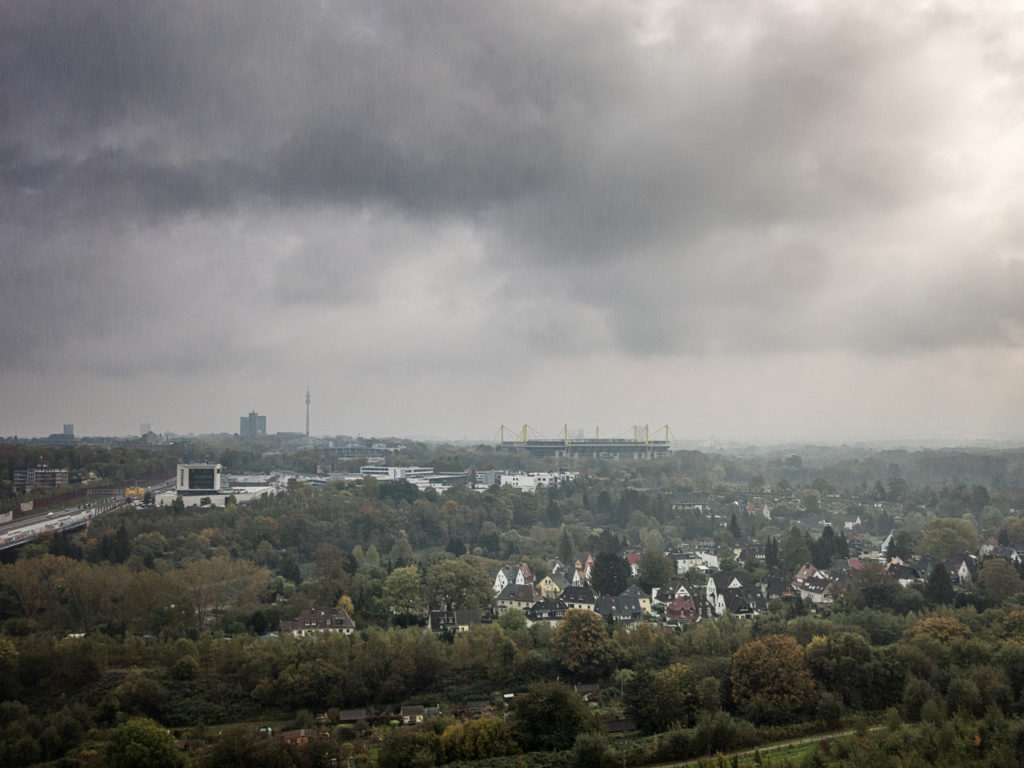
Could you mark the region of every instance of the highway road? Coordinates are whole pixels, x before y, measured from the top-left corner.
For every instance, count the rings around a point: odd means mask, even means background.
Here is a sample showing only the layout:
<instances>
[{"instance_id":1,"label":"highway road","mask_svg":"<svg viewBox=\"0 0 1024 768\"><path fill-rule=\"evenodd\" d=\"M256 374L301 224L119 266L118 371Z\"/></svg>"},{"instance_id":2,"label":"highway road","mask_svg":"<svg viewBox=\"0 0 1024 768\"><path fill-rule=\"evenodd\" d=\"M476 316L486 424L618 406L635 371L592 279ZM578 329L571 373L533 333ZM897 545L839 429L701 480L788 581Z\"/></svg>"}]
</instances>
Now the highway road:
<instances>
[{"instance_id":1,"label":"highway road","mask_svg":"<svg viewBox=\"0 0 1024 768\"><path fill-rule=\"evenodd\" d=\"M127 503L123 496L114 496L95 501L90 504L52 511L0 525L0 551L26 543L43 533L79 528L84 526L95 517ZM173 480L150 487L150 491L168 486Z\"/></svg>"},{"instance_id":2,"label":"highway road","mask_svg":"<svg viewBox=\"0 0 1024 768\"><path fill-rule=\"evenodd\" d=\"M0 550L25 543L42 533L75 528L85 525L97 515L101 510L106 511L104 507L82 506L63 510L50 512L0 526Z\"/></svg>"}]
</instances>

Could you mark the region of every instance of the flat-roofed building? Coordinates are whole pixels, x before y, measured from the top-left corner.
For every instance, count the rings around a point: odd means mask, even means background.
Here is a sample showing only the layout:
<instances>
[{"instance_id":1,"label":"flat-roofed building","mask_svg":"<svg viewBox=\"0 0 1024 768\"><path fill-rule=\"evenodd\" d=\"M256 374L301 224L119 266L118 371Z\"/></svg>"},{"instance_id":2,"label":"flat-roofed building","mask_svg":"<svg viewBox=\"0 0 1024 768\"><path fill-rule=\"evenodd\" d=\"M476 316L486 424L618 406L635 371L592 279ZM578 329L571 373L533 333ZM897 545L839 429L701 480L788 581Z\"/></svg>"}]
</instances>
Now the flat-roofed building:
<instances>
[{"instance_id":1,"label":"flat-roofed building","mask_svg":"<svg viewBox=\"0 0 1024 768\"><path fill-rule=\"evenodd\" d=\"M30 468L14 470L13 485L16 493L23 494L39 487L48 487L53 488L66 486L69 482L69 473L68 469L53 468L46 466L39 466Z\"/></svg>"},{"instance_id":2,"label":"flat-roofed building","mask_svg":"<svg viewBox=\"0 0 1024 768\"><path fill-rule=\"evenodd\" d=\"M222 468L220 464L202 463L204 464L177 464L176 492L181 494L218 493L221 488L221 472Z\"/></svg>"}]
</instances>

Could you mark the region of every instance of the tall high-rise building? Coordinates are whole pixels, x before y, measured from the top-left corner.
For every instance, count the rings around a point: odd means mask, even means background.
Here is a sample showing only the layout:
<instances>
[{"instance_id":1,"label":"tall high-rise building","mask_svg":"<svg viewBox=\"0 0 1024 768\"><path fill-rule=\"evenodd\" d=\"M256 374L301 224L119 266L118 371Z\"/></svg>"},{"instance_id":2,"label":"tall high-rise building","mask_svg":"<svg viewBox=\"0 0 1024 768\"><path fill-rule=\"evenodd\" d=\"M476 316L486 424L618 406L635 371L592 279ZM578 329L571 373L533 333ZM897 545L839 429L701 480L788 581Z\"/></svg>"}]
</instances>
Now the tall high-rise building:
<instances>
[{"instance_id":1,"label":"tall high-rise building","mask_svg":"<svg viewBox=\"0 0 1024 768\"><path fill-rule=\"evenodd\" d=\"M310 432L309 421L309 412L311 398L310 397L310 391L308 385L305 399L306 407L306 423L305 434L308 438Z\"/></svg>"},{"instance_id":2,"label":"tall high-rise building","mask_svg":"<svg viewBox=\"0 0 1024 768\"><path fill-rule=\"evenodd\" d=\"M264 436L267 434L266 427L266 417L252 411L246 416L240 417L240 424L239 435L243 437L249 437Z\"/></svg>"}]
</instances>

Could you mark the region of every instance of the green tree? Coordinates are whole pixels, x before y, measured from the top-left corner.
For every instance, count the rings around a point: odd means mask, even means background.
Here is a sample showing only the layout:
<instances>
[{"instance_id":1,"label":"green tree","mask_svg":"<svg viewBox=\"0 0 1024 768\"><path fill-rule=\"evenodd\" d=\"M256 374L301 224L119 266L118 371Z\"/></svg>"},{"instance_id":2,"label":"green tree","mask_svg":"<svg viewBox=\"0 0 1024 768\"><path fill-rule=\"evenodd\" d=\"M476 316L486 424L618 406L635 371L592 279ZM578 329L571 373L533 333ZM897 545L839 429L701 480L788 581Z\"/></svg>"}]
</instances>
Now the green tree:
<instances>
[{"instance_id":1,"label":"green tree","mask_svg":"<svg viewBox=\"0 0 1024 768\"><path fill-rule=\"evenodd\" d=\"M246 560L219 556L214 558L192 561L173 574L189 598L194 612L196 627L200 632L213 611L223 609L233 604L237 604L243 607L258 600L269 581L269 572Z\"/></svg>"},{"instance_id":2,"label":"green tree","mask_svg":"<svg viewBox=\"0 0 1024 768\"><path fill-rule=\"evenodd\" d=\"M803 493L802 499L804 507L807 513L812 514L819 514L821 511L821 492L816 489L809 489Z\"/></svg>"},{"instance_id":3,"label":"green tree","mask_svg":"<svg viewBox=\"0 0 1024 768\"><path fill-rule=\"evenodd\" d=\"M853 609L869 608L868 609L889 611L902 614L921 609L924 601L920 592L903 588L898 581L884 572L880 566L874 563L866 563L864 569L854 574L846 595L848 606Z\"/></svg>"},{"instance_id":4,"label":"green tree","mask_svg":"<svg viewBox=\"0 0 1024 768\"><path fill-rule=\"evenodd\" d=\"M974 527L969 521L959 518L938 518L927 522L919 549L921 553L935 558L940 561L944 561L956 554L962 552L976 552L978 547L978 533Z\"/></svg>"},{"instance_id":5,"label":"green tree","mask_svg":"<svg viewBox=\"0 0 1024 768\"><path fill-rule=\"evenodd\" d=\"M777 538L769 536L765 545L765 567L772 568L779 566L779 544Z\"/></svg>"},{"instance_id":6,"label":"green tree","mask_svg":"<svg viewBox=\"0 0 1024 768\"><path fill-rule=\"evenodd\" d=\"M422 611L423 603L423 585L421 576L418 566L411 565L394 569L386 578L383 585L384 597L390 609L394 612L400 614L417 614Z\"/></svg>"},{"instance_id":7,"label":"green tree","mask_svg":"<svg viewBox=\"0 0 1024 768\"><path fill-rule=\"evenodd\" d=\"M640 572L638 582L641 587L647 591L666 584L676 573L675 563L663 553L655 550L647 550L641 557L639 565Z\"/></svg>"},{"instance_id":8,"label":"green tree","mask_svg":"<svg viewBox=\"0 0 1024 768\"><path fill-rule=\"evenodd\" d=\"M785 574L793 574L805 563L811 562L811 553L806 533L794 525L785 535L779 545L779 564Z\"/></svg>"},{"instance_id":9,"label":"green tree","mask_svg":"<svg viewBox=\"0 0 1024 768\"><path fill-rule=\"evenodd\" d=\"M1006 518L1002 523L1000 532L1001 536L1005 533L1005 539L1008 545L1024 545L1024 517L1019 516L1015 517Z\"/></svg>"},{"instance_id":10,"label":"green tree","mask_svg":"<svg viewBox=\"0 0 1024 768\"><path fill-rule=\"evenodd\" d=\"M443 559L429 567L426 574L426 596L431 607L449 609L457 607L466 608L482 608L489 604L493 598L490 576L465 556L458 558Z\"/></svg>"},{"instance_id":11,"label":"green tree","mask_svg":"<svg viewBox=\"0 0 1024 768\"><path fill-rule=\"evenodd\" d=\"M971 629L965 624L952 617L933 616L923 619L904 630L903 636L908 639L923 637L949 644L955 640L968 638L972 636Z\"/></svg>"},{"instance_id":12,"label":"green tree","mask_svg":"<svg viewBox=\"0 0 1024 768\"><path fill-rule=\"evenodd\" d=\"M574 555L574 543L568 529L564 526L562 526L559 548L559 557L562 563L566 565L570 565Z\"/></svg>"},{"instance_id":13,"label":"green tree","mask_svg":"<svg viewBox=\"0 0 1024 768\"><path fill-rule=\"evenodd\" d=\"M559 664L573 675L597 676L606 670L612 659L613 649L606 623L598 614L587 610L573 609L566 611L563 621L559 623L551 642L552 652Z\"/></svg>"},{"instance_id":14,"label":"green tree","mask_svg":"<svg viewBox=\"0 0 1024 768\"><path fill-rule=\"evenodd\" d=\"M45 555L41 557L22 557L13 563L0 566L0 597L6 605L5 609L14 615L29 619L35 619L43 614L55 611L59 606L60 585L67 583L67 575L76 564L68 558Z\"/></svg>"},{"instance_id":15,"label":"green tree","mask_svg":"<svg viewBox=\"0 0 1024 768\"><path fill-rule=\"evenodd\" d=\"M443 761L443 751L439 735L426 726L397 728L389 733L380 750L378 765L382 768L428 768Z\"/></svg>"},{"instance_id":16,"label":"green tree","mask_svg":"<svg viewBox=\"0 0 1024 768\"><path fill-rule=\"evenodd\" d=\"M872 657L871 648L863 637L853 633L841 632L827 637L816 637L808 645L805 651L806 663L814 678L828 690L839 694L846 705L859 709L865 706L865 695L869 694L872 686L870 675Z\"/></svg>"},{"instance_id":17,"label":"green tree","mask_svg":"<svg viewBox=\"0 0 1024 768\"><path fill-rule=\"evenodd\" d=\"M814 692L814 683L805 661L802 649L793 637L786 635L767 635L745 643L733 655L730 679L733 687L733 699L757 719L786 719L804 708L809 703ZM755 711L754 707L764 707Z\"/></svg>"},{"instance_id":18,"label":"green tree","mask_svg":"<svg viewBox=\"0 0 1024 768\"><path fill-rule=\"evenodd\" d=\"M626 589L629 575L629 566L625 559L613 552L603 551L596 554L591 576L591 585L598 594L605 595L617 595Z\"/></svg>"},{"instance_id":19,"label":"green tree","mask_svg":"<svg viewBox=\"0 0 1024 768\"><path fill-rule=\"evenodd\" d=\"M1022 581L1017 571L1007 560L1000 558L990 558L983 561L978 574L978 587L988 603L994 606L999 605L1022 590Z\"/></svg>"},{"instance_id":20,"label":"green tree","mask_svg":"<svg viewBox=\"0 0 1024 768\"><path fill-rule=\"evenodd\" d=\"M510 727L506 721L491 715L448 726L441 735L441 743L447 760L478 760L517 753L518 748Z\"/></svg>"},{"instance_id":21,"label":"green tree","mask_svg":"<svg viewBox=\"0 0 1024 768\"><path fill-rule=\"evenodd\" d=\"M513 699L511 718L513 731L517 741L524 751L545 750L564 750L572 747L578 734L593 728L593 721L580 696L563 682L544 682L531 685L525 694L519 694Z\"/></svg>"},{"instance_id":22,"label":"green tree","mask_svg":"<svg viewBox=\"0 0 1024 768\"><path fill-rule=\"evenodd\" d=\"M952 603L955 595L954 587L948 571L942 563L936 563L933 567L924 589L924 596L930 605L948 605Z\"/></svg>"},{"instance_id":23,"label":"green tree","mask_svg":"<svg viewBox=\"0 0 1024 768\"><path fill-rule=\"evenodd\" d=\"M890 540L886 550L884 554L890 559L894 558L898 558L904 561L909 561L913 556L913 549L914 543L912 535L907 530L901 530L894 533Z\"/></svg>"},{"instance_id":24,"label":"green tree","mask_svg":"<svg viewBox=\"0 0 1024 768\"><path fill-rule=\"evenodd\" d=\"M666 730L675 725L686 727L692 725L697 713L699 702L696 677L685 665L676 663L663 670L653 672L645 667L641 667L627 685L624 692L624 703L628 712L634 717L639 728L647 734Z\"/></svg>"},{"instance_id":25,"label":"green tree","mask_svg":"<svg viewBox=\"0 0 1024 768\"><path fill-rule=\"evenodd\" d=\"M134 718L116 727L111 733L106 745L106 765L110 768L180 768L187 765L187 760L179 750L171 733L157 723L147 718Z\"/></svg>"}]
</instances>

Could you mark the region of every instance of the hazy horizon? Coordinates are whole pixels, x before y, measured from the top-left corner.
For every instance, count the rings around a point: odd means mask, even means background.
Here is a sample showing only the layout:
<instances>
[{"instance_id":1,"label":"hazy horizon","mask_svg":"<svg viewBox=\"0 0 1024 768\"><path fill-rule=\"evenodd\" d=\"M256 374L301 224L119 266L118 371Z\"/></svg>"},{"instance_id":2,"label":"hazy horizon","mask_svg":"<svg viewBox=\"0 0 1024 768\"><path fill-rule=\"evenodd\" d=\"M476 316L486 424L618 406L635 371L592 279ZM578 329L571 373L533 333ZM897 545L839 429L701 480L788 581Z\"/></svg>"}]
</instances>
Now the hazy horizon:
<instances>
[{"instance_id":1,"label":"hazy horizon","mask_svg":"<svg viewBox=\"0 0 1024 768\"><path fill-rule=\"evenodd\" d=\"M6 4L0 29L0 349L1 435L46 436L73 422L78 435L129 435L147 421L156 432L237 432L240 415L265 413L269 431L303 432L309 384L312 434L425 435L482 441L525 421L551 437L563 426L618 435L639 424L670 427L677 440L760 444L1024 440L1024 231L1017 211L1024 171L1019 131L1024 110L1024 12L1006 3L937 2L910 7L874 2L604 2L435 3L232 0L177 5L137 0L19 1Z\"/></svg>"}]
</instances>

